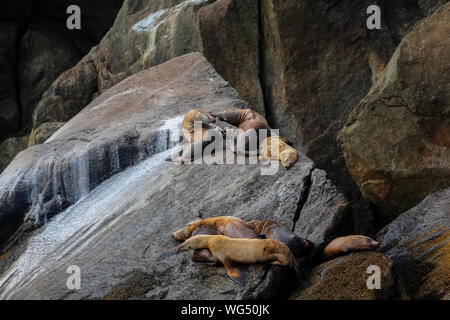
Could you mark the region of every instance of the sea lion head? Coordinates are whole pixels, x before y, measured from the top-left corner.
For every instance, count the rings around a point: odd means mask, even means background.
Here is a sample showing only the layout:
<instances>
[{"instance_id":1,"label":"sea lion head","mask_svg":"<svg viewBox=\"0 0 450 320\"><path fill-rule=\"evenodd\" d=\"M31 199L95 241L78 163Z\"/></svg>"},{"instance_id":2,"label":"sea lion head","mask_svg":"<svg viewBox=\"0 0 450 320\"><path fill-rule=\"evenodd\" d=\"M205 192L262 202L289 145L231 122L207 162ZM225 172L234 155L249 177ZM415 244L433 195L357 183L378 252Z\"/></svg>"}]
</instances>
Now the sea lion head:
<instances>
[{"instance_id":1,"label":"sea lion head","mask_svg":"<svg viewBox=\"0 0 450 320\"><path fill-rule=\"evenodd\" d=\"M297 152L294 150L285 150L280 153L280 159L283 166L284 167L287 169L291 168L297 160Z\"/></svg>"},{"instance_id":2,"label":"sea lion head","mask_svg":"<svg viewBox=\"0 0 450 320\"><path fill-rule=\"evenodd\" d=\"M187 227L184 227L179 229L172 234L172 237L176 240L183 241L189 238L190 236L189 232Z\"/></svg>"},{"instance_id":3,"label":"sea lion head","mask_svg":"<svg viewBox=\"0 0 450 320\"><path fill-rule=\"evenodd\" d=\"M376 241L369 237L360 235L353 235L355 236L350 236L351 242L350 248L355 250L364 251L368 251L375 250L379 247L380 243Z\"/></svg>"},{"instance_id":4,"label":"sea lion head","mask_svg":"<svg viewBox=\"0 0 450 320\"><path fill-rule=\"evenodd\" d=\"M215 122L216 121L216 117L211 113L200 112L196 119L196 120L201 122L204 124L211 124Z\"/></svg>"},{"instance_id":5,"label":"sea lion head","mask_svg":"<svg viewBox=\"0 0 450 320\"><path fill-rule=\"evenodd\" d=\"M172 236L175 240L184 241L191 237L192 233L197 226L198 221L200 221L201 220L196 220L189 223L184 227L179 229L172 234Z\"/></svg>"}]
</instances>

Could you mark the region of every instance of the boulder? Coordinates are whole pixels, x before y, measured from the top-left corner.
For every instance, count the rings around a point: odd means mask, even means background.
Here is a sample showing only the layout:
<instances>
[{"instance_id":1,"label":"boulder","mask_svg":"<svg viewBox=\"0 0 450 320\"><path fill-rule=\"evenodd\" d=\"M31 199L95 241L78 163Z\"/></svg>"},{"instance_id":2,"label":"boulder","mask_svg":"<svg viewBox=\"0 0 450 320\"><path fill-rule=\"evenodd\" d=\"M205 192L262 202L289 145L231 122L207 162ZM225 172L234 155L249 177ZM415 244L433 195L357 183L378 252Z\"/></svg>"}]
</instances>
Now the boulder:
<instances>
[{"instance_id":1,"label":"boulder","mask_svg":"<svg viewBox=\"0 0 450 320\"><path fill-rule=\"evenodd\" d=\"M313 269L303 285L298 288L289 298L295 300L375 300L408 299L399 283L392 260L382 254L375 252L360 252L337 258L321 264ZM371 266L378 266L380 269L380 289L370 289L367 285L368 279L374 272L367 269Z\"/></svg>"},{"instance_id":2,"label":"boulder","mask_svg":"<svg viewBox=\"0 0 450 320\"><path fill-rule=\"evenodd\" d=\"M259 48L262 35L259 26L259 2L251 0L218 0L200 9L199 14L203 53L221 76L236 88L241 97L250 103L255 110L264 115L265 111L264 101L260 81L260 53Z\"/></svg>"},{"instance_id":3,"label":"boulder","mask_svg":"<svg viewBox=\"0 0 450 320\"><path fill-rule=\"evenodd\" d=\"M307 182L308 189L305 197L298 215L294 231L299 235L311 241L316 245L320 245L325 242L330 241L338 235L349 235L353 230L353 225L347 199L343 196L327 177L326 173L322 170L318 169L314 169Z\"/></svg>"},{"instance_id":4,"label":"boulder","mask_svg":"<svg viewBox=\"0 0 450 320\"><path fill-rule=\"evenodd\" d=\"M450 40L448 36L450 26L447 22L450 16L450 3L446 5L420 23L404 38L391 59L379 81L373 86L368 94L352 112L345 126L340 133L338 138L344 153L347 167L361 190L362 194L385 211L385 215L392 218L421 201L427 195L450 185L450 75L447 71L450 58Z\"/></svg>"},{"instance_id":5,"label":"boulder","mask_svg":"<svg viewBox=\"0 0 450 320\"><path fill-rule=\"evenodd\" d=\"M21 40L20 47L20 56L18 75L18 82L20 90L21 121L23 127L31 125L31 117L36 106L42 95L59 75L76 64L90 48L90 42L86 43L78 43L83 48L78 48L72 39L68 38L66 32L58 32L59 29L68 30L53 22L41 22L31 24Z\"/></svg>"},{"instance_id":6,"label":"boulder","mask_svg":"<svg viewBox=\"0 0 450 320\"><path fill-rule=\"evenodd\" d=\"M171 237L171 233L192 220L221 215L232 215L247 220L273 219L293 228L309 193L311 176L314 171L319 185L326 200L315 194L322 217L330 223L339 219L327 216L338 215L341 219L342 196L332 188L321 170L314 170L314 163L301 153L292 169L286 170L276 161L271 162L277 170L269 172L264 164L192 164L180 165L163 160L171 154L184 113L193 108L214 112L230 108L249 108L248 104L240 98L234 89L218 75L201 54L191 53L131 76L101 95L42 144L21 152L0 177L1 234L3 238L17 232L4 250L7 257L0 264L3 273L0 278L0 299L133 299L262 299L286 297L296 283L289 268L267 265L255 265L244 267L248 284L240 286L226 277L224 268L194 264L186 253L159 262L155 260L161 253L177 244ZM72 291L66 287L67 267L79 266L82 273L81 290ZM327 237L335 226L322 223L321 228ZM5 226L5 222L20 221L15 225ZM315 231L314 238L326 238ZM29 230L40 226L35 232Z\"/></svg>"},{"instance_id":7,"label":"boulder","mask_svg":"<svg viewBox=\"0 0 450 320\"><path fill-rule=\"evenodd\" d=\"M18 37L20 32L20 25L16 23L8 23L2 22L0 25L0 106L0 140L4 139L11 133L19 130L21 122L19 104L17 100L18 94L16 85L17 77L16 70L18 62L17 59L18 52L16 46L10 46L11 43L16 43ZM4 157L1 161L5 161Z\"/></svg>"},{"instance_id":8,"label":"boulder","mask_svg":"<svg viewBox=\"0 0 450 320\"><path fill-rule=\"evenodd\" d=\"M0 143L0 172L4 170L14 158L17 154L28 147L28 142L29 136L25 136L23 137L12 137L5 140Z\"/></svg>"},{"instance_id":9,"label":"boulder","mask_svg":"<svg viewBox=\"0 0 450 320\"><path fill-rule=\"evenodd\" d=\"M28 147L30 147L35 145L44 143L51 135L64 125L64 122L46 122L41 125L35 129L33 129L30 135L28 143Z\"/></svg>"},{"instance_id":10,"label":"boulder","mask_svg":"<svg viewBox=\"0 0 450 320\"><path fill-rule=\"evenodd\" d=\"M404 280L405 287L413 299L450 299L450 188L434 193L424 199L421 203L399 216L391 223L379 232L377 236L381 244L379 250L394 261L396 269Z\"/></svg>"},{"instance_id":11,"label":"boulder","mask_svg":"<svg viewBox=\"0 0 450 320\"><path fill-rule=\"evenodd\" d=\"M33 112L43 94L54 80L63 72L72 67L88 52L92 46L98 43L111 26L118 11L123 4L123 0L100 0L95 2L86 0L48 0L44 2L36 0L27 0L12 2L4 1L0 3L0 99L0 142L8 138L14 137L18 139L30 133ZM78 5L82 12L82 30L69 30L66 26L66 10L71 5ZM17 153L0 160L6 165L21 149L16 149ZM70 118L80 110L75 108L70 113ZM68 118L67 113L61 113L61 119ZM59 109L55 108L53 114L58 113ZM89 103L93 96L88 96ZM79 97L73 96L71 100Z\"/></svg>"}]
</instances>

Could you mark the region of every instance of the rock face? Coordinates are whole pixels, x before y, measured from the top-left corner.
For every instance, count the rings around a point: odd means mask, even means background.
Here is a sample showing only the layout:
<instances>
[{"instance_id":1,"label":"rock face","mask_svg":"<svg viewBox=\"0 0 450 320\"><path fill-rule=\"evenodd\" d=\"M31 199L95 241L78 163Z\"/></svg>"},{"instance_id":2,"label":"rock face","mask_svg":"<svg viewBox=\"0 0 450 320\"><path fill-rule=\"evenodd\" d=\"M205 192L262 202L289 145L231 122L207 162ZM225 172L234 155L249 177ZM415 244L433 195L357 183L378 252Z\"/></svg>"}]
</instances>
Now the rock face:
<instances>
[{"instance_id":1,"label":"rock face","mask_svg":"<svg viewBox=\"0 0 450 320\"><path fill-rule=\"evenodd\" d=\"M307 230L301 235L319 240L340 233L338 221L346 220L345 199L329 183L324 172L314 168L313 162L301 153L296 165L288 171L281 167L270 175L265 173L263 164L205 165L179 165L163 160L169 156L184 114L193 107L213 112L230 108L245 108L250 107L214 70L201 54L193 52L127 78L100 96L44 143L20 153L0 177L1 234L4 240L16 230L14 240L27 235L24 230L41 225L22 246L6 246L0 264L3 273L0 279L0 297L10 299L33 298L56 299L100 298L195 299L261 299L286 297L293 288L293 274L285 267L257 265L244 268L247 274L247 284L243 288L227 278L224 269L192 263L187 254L173 257L157 264L156 259L164 250L176 245L170 234L188 222L200 218L230 214L245 219L274 219L294 228L294 224L302 230L298 218L311 213L307 198L317 199L316 213L325 221L312 233ZM80 267L83 275L81 290L71 291L66 288L67 268L70 264Z\"/></svg>"},{"instance_id":2,"label":"rock face","mask_svg":"<svg viewBox=\"0 0 450 320\"><path fill-rule=\"evenodd\" d=\"M89 50L92 46L98 43L112 24L116 15L122 4L122 0L107 0L93 2L84 0L51 0L43 2L34 0L29 0L11 3L3 1L0 5L0 27L1 31L0 42L1 53L0 62L0 141L13 137L18 139L30 133L32 113L41 97L51 84L61 73L74 66ZM67 17L66 10L69 5L79 5L82 15L82 30L69 30L66 26ZM8 157L0 159L1 163L8 163L13 159ZM19 152L24 149L17 149L13 156ZM2 164L0 172L6 167Z\"/></svg>"},{"instance_id":3,"label":"rock face","mask_svg":"<svg viewBox=\"0 0 450 320\"><path fill-rule=\"evenodd\" d=\"M401 290L392 260L379 253L373 252L360 252L331 260L320 265L313 269L308 278L305 285L296 290L290 297L290 299L301 300L387 300L399 298L407 298ZM380 289L369 289L367 285L368 279L374 271L368 272L368 268L374 265L380 267Z\"/></svg>"},{"instance_id":4,"label":"rock face","mask_svg":"<svg viewBox=\"0 0 450 320\"><path fill-rule=\"evenodd\" d=\"M150 1L139 0L124 2L112 28L98 46L93 50L73 69L62 74L45 94L33 116L34 131L44 122L66 122L96 96L131 75L175 57L194 51L202 52L217 70L254 109L267 116L272 128L281 128L281 134L295 143L321 168L327 171L331 180L341 188L351 203L356 229L360 232L372 231L371 210L347 172L341 150L335 140L337 133L343 126L350 112L367 93L371 85L380 75L399 42L415 23L439 7L440 1L434 1L432 5L417 5L407 1L378 1L336 2L321 0L284 1L274 0L166 0ZM367 6L377 3L387 15L382 30L368 31L365 27Z\"/></svg>"},{"instance_id":5,"label":"rock face","mask_svg":"<svg viewBox=\"0 0 450 320\"><path fill-rule=\"evenodd\" d=\"M401 215L379 232L378 239L381 243L380 250L394 261L396 268L404 280L405 287L413 299L450 299L450 293L450 189L445 189L429 196L418 205Z\"/></svg>"},{"instance_id":6,"label":"rock face","mask_svg":"<svg viewBox=\"0 0 450 320\"><path fill-rule=\"evenodd\" d=\"M377 205L385 209L392 218L421 201L426 195L450 185L450 75L448 71L448 61L450 61L450 39L447 35L450 31L450 27L447 22L450 18L450 4L447 4L430 17L420 23L403 39L379 80L351 114L344 129L340 133L339 138L349 170L364 195Z\"/></svg>"},{"instance_id":7,"label":"rock face","mask_svg":"<svg viewBox=\"0 0 450 320\"><path fill-rule=\"evenodd\" d=\"M11 161L12 161L17 154L28 147L28 136L23 137L12 137L3 141L0 145L0 168L6 168Z\"/></svg>"},{"instance_id":8,"label":"rock face","mask_svg":"<svg viewBox=\"0 0 450 320\"><path fill-rule=\"evenodd\" d=\"M17 47L8 45L12 42L14 42L19 31L19 25L16 23L0 23L0 55L2 58L0 61L0 137L4 137L9 133L20 129L20 125L21 121L20 116L20 110L16 99L18 94L16 85L17 77L16 73L17 61ZM0 171L3 170L4 167L0 167ZM9 164L11 159L7 159Z\"/></svg>"}]
</instances>

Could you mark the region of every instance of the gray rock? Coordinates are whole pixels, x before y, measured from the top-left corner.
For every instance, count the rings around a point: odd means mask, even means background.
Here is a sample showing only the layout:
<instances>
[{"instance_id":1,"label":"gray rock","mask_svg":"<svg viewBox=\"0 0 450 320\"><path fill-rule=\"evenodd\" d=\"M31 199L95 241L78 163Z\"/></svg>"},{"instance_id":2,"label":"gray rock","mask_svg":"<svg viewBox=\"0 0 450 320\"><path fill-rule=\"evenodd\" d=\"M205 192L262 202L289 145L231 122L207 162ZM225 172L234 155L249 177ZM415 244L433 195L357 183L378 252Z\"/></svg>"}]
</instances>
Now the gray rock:
<instances>
[{"instance_id":1,"label":"gray rock","mask_svg":"<svg viewBox=\"0 0 450 320\"><path fill-rule=\"evenodd\" d=\"M381 243L380 250L393 260L399 273L403 277L406 288L411 296L416 299L447 299L450 295L450 195L450 189L445 189L429 196L416 206L398 217L378 234L378 239Z\"/></svg>"},{"instance_id":2,"label":"gray rock","mask_svg":"<svg viewBox=\"0 0 450 320\"><path fill-rule=\"evenodd\" d=\"M292 272L286 267L263 265L245 266L247 286L240 286L227 278L224 268L194 264L186 253L159 262L155 260L163 251L178 244L170 237L172 232L195 219L229 214L244 219L270 219L280 221L293 228L301 204L305 203L314 166L311 160L301 154L296 164L287 171L276 161L270 163L278 166L278 171L268 175L264 164L200 165L190 164L180 165L164 160L171 152L173 134L178 131L183 115L193 107L211 111L248 106L237 94L213 69L201 54L193 53L178 58L130 77L101 95L44 143L22 152L0 176L0 210L3 221L26 219L28 224L35 227L43 224L24 245L8 247L8 264L1 264L0 297L7 299L88 299L113 298L132 299L261 299L286 297L296 284ZM310 199L324 203L323 214L339 212L328 199L334 200L339 208L341 198L329 184L321 170L314 170L314 179L326 200L322 201L318 190ZM66 286L67 268L73 264L81 268L81 290L71 291ZM324 224L319 227L329 236L329 227ZM2 235L12 230L5 230L2 222ZM318 238L326 237L315 231Z\"/></svg>"},{"instance_id":3,"label":"gray rock","mask_svg":"<svg viewBox=\"0 0 450 320\"><path fill-rule=\"evenodd\" d=\"M305 201L301 208L295 227L295 232L301 236L319 245L331 240L337 235L352 231L349 211L348 210L348 203L345 198L330 181L326 179L326 174L323 170L315 169L312 173L307 183L309 188L306 193L308 195L303 200Z\"/></svg>"}]
</instances>

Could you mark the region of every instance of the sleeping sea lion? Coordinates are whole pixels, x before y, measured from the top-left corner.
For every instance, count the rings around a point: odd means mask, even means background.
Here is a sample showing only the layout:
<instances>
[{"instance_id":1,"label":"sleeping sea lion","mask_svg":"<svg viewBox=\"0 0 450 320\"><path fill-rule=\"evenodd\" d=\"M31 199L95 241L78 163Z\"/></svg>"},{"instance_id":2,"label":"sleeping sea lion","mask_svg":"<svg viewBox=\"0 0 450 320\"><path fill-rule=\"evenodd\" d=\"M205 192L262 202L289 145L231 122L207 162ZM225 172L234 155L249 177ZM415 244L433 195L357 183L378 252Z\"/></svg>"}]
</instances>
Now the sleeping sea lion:
<instances>
[{"instance_id":1,"label":"sleeping sea lion","mask_svg":"<svg viewBox=\"0 0 450 320\"><path fill-rule=\"evenodd\" d=\"M338 237L333 240L323 249L322 254L322 260L330 260L337 257L353 252L362 251L368 251L375 250L379 247L380 243L376 241L369 237L360 235L349 235L351 236Z\"/></svg>"},{"instance_id":2,"label":"sleeping sea lion","mask_svg":"<svg viewBox=\"0 0 450 320\"><path fill-rule=\"evenodd\" d=\"M182 244L163 253L158 259L158 262L172 255L188 250L204 249L207 248L212 254L212 256L223 264L229 277L241 285L245 284L244 276L236 266L240 264L270 263L275 265L290 266L299 275L299 267L293 255L287 245L279 241L270 239L241 239L231 238L221 235L197 235L187 240Z\"/></svg>"},{"instance_id":3,"label":"sleeping sea lion","mask_svg":"<svg viewBox=\"0 0 450 320\"><path fill-rule=\"evenodd\" d=\"M202 234L215 235L224 235L233 238L261 238L256 232L249 228L245 222L238 218L229 216L221 216L219 217L208 218L191 222L182 228L173 233L172 236L175 240L184 241L193 236ZM213 258L211 252L207 249L202 249L198 250L195 250L191 257L192 260L196 262L208 263L214 265L220 264L220 262Z\"/></svg>"},{"instance_id":4,"label":"sleeping sea lion","mask_svg":"<svg viewBox=\"0 0 450 320\"><path fill-rule=\"evenodd\" d=\"M313 247L313 243L308 240L304 239L300 237L283 224L271 220L263 221L251 220L247 224L250 228L259 234L264 236L268 239L272 239L280 241L286 244L295 256L301 257L307 255L311 251Z\"/></svg>"},{"instance_id":5,"label":"sleeping sea lion","mask_svg":"<svg viewBox=\"0 0 450 320\"><path fill-rule=\"evenodd\" d=\"M258 113L250 109L233 109L218 114L213 113L212 116L218 119L227 122L241 130L240 131L235 141L235 153L238 153L248 155L252 152L258 152L259 137L262 129L266 131L267 136L270 136L270 128L265 117ZM252 148L252 139L256 139L255 144L255 149Z\"/></svg>"},{"instance_id":6,"label":"sleeping sea lion","mask_svg":"<svg viewBox=\"0 0 450 320\"><path fill-rule=\"evenodd\" d=\"M288 169L293 166L297 159L297 152L294 148L287 144L287 140L284 139L278 136L272 136L265 139L262 143L260 147L260 160L265 159L272 159L281 161L283 166ZM271 149L275 147L275 150Z\"/></svg>"},{"instance_id":7,"label":"sleeping sea lion","mask_svg":"<svg viewBox=\"0 0 450 320\"><path fill-rule=\"evenodd\" d=\"M216 117L211 114L205 112L201 110L190 110L185 116L182 122L182 131L185 138L191 143L198 141L204 140L203 138L206 131L210 129L212 124L216 121ZM194 128L195 122L201 122L202 126L202 130L201 135L195 135Z\"/></svg>"},{"instance_id":8,"label":"sleeping sea lion","mask_svg":"<svg viewBox=\"0 0 450 320\"><path fill-rule=\"evenodd\" d=\"M186 240L193 236L194 231L199 228L209 228L217 230L218 234L224 235L233 238L259 238L260 236L254 230L250 229L244 221L238 218L230 216L218 216L220 217L215 217L198 220L188 223L184 228L179 229L172 234L172 237L176 240Z\"/></svg>"}]
</instances>

